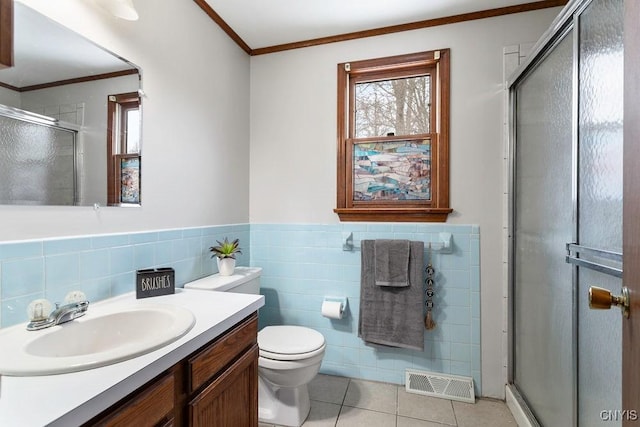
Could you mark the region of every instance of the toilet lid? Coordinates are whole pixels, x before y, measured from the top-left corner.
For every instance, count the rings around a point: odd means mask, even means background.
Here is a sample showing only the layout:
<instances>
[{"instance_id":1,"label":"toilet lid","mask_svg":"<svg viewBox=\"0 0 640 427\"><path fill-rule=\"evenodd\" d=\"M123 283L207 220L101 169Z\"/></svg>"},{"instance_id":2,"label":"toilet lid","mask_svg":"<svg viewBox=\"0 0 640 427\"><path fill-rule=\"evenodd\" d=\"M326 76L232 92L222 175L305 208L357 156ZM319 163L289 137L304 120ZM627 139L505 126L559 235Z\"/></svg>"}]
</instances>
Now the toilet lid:
<instances>
[{"instance_id":1,"label":"toilet lid","mask_svg":"<svg viewBox=\"0 0 640 427\"><path fill-rule=\"evenodd\" d=\"M325 340L323 335L317 331L306 327L296 326L267 326L258 332L258 345L260 349L273 354L291 355L305 353L310 353L323 347Z\"/></svg>"}]
</instances>

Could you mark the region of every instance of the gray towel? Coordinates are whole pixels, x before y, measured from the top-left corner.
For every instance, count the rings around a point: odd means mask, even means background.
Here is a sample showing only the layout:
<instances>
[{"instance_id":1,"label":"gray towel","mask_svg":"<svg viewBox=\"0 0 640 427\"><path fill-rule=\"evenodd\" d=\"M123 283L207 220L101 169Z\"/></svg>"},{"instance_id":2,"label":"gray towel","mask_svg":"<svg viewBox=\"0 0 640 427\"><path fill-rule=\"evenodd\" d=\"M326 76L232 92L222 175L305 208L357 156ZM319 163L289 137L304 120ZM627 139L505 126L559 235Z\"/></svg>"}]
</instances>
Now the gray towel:
<instances>
[{"instance_id":1,"label":"gray towel","mask_svg":"<svg viewBox=\"0 0 640 427\"><path fill-rule=\"evenodd\" d=\"M362 240L361 245L361 284L358 335L366 342L396 347L424 350L423 287L423 280L422 276L423 264L424 246L422 242L410 242L409 275L409 287L384 287L375 285L374 240Z\"/></svg>"},{"instance_id":2,"label":"gray towel","mask_svg":"<svg viewBox=\"0 0 640 427\"><path fill-rule=\"evenodd\" d=\"M391 240L381 239L375 241L374 247L375 257L375 285L380 286L404 287L409 286L409 276L408 278L409 264L410 244L409 240Z\"/></svg>"}]
</instances>

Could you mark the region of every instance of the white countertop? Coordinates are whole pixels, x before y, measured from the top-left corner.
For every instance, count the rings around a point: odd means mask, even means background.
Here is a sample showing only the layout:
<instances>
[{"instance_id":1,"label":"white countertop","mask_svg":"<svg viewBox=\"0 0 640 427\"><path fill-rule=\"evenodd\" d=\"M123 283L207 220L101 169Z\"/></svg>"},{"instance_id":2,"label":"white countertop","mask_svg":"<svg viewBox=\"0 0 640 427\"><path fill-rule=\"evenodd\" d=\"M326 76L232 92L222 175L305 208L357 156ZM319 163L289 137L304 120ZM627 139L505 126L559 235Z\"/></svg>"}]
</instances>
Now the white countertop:
<instances>
[{"instance_id":1,"label":"white countertop","mask_svg":"<svg viewBox=\"0 0 640 427\"><path fill-rule=\"evenodd\" d=\"M66 374L26 377L0 376L0 426L40 427L45 426L69 426L82 424L120 400L213 339L264 305L264 296L258 295L176 289L176 294L136 300L134 292L99 302L93 305L161 303L179 305L192 311L197 321L192 329L181 338L159 349L132 359L95 369ZM90 305L87 316L92 312ZM25 324L12 327L25 327Z\"/></svg>"}]
</instances>

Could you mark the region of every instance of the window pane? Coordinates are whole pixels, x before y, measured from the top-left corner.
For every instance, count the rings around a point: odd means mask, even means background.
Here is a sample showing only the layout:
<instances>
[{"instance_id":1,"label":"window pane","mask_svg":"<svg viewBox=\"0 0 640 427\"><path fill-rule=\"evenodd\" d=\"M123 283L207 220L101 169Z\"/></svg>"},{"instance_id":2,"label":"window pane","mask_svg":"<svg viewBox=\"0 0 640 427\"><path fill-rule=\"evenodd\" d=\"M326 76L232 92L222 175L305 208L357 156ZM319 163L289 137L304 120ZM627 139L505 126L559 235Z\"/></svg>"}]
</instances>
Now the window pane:
<instances>
[{"instance_id":1,"label":"window pane","mask_svg":"<svg viewBox=\"0 0 640 427\"><path fill-rule=\"evenodd\" d=\"M354 151L353 201L406 200L431 200L431 140L414 141L401 141L354 144Z\"/></svg>"},{"instance_id":2,"label":"window pane","mask_svg":"<svg viewBox=\"0 0 640 427\"><path fill-rule=\"evenodd\" d=\"M126 146L126 154L132 154L139 153L140 151L139 143L140 143L140 109L131 109L126 111L126 139L127 137Z\"/></svg>"},{"instance_id":3,"label":"window pane","mask_svg":"<svg viewBox=\"0 0 640 427\"><path fill-rule=\"evenodd\" d=\"M354 138L385 136L391 133L395 135L409 135L430 133L430 75L423 76L359 83L355 84L355 121Z\"/></svg>"}]
</instances>

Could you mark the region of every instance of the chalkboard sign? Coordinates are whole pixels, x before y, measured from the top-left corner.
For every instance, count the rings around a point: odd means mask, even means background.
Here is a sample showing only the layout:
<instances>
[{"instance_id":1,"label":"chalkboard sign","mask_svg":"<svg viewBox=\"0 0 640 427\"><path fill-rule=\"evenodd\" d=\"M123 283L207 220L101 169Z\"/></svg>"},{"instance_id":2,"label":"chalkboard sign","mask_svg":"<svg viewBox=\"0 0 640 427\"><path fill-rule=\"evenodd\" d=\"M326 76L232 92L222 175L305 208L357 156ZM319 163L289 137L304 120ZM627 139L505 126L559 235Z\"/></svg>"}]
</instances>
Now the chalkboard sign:
<instances>
[{"instance_id":1,"label":"chalkboard sign","mask_svg":"<svg viewBox=\"0 0 640 427\"><path fill-rule=\"evenodd\" d=\"M150 269L138 270L136 273L136 299L172 294L175 294L175 273L173 268L159 268L155 269Z\"/></svg>"}]
</instances>

